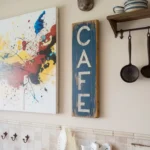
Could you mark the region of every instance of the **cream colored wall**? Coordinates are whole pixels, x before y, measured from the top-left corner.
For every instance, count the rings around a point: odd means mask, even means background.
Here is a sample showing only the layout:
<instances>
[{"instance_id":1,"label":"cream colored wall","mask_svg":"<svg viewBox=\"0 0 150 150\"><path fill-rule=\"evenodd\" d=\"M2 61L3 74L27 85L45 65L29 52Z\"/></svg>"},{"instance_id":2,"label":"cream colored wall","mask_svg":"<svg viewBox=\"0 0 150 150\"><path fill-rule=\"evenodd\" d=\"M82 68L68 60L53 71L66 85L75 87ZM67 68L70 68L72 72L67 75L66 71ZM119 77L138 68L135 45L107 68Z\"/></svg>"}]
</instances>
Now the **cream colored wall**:
<instances>
[{"instance_id":1,"label":"cream colored wall","mask_svg":"<svg viewBox=\"0 0 150 150\"><path fill-rule=\"evenodd\" d=\"M89 12L83 12L78 9L76 0L0 0L0 18L6 18L34 11L45 8L56 6L59 8L59 37L60 71L60 84L59 88L60 92L60 114L56 115L50 115L26 113L10 112L0 112L0 118L5 119L41 122L54 124L69 125L73 126L103 129L123 131L129 132L150 134L150 80L144 79L141 75L138 81L133 84L127 84L122 81L120 77L120 71L123 66L127 64L128 60L127 41L127 34L124 39L125 40L115 39L109 24L105 17L112 13L112 7L115 5L119 5L123 3L123 0L95 0L95 8ZM101 117L98 119L77 118L71 117L72 93L71 89L72 85L72 45L71 47L72 28L71 24L77 22L85 20L90 20L93 19L100 19L100 77L100 82L101 88L99 92L100 94L100 109ZM147 63L146 46L146 30L141 32L133 33L133 44L134 48L133 63L137 65L140 68ZM126 24L125 27L131 27L135 25L141 26L144 25L148 25L149 20L145 20L137 22Z\"/></svg>"}]
</instances>

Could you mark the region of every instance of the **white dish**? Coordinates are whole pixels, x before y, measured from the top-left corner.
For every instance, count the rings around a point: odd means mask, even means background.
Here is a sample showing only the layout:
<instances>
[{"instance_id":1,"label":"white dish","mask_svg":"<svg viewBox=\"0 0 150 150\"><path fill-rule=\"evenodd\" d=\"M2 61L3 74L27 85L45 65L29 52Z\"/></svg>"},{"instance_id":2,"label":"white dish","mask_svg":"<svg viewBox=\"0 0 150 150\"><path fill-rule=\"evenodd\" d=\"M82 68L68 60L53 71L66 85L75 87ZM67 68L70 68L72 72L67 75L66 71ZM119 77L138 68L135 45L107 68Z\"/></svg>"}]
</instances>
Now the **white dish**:
<instances>
[{"instance_id":1,"label":"white dish","mask_svg":"<svg viewBox=\"0 0 150 150\"><path fill-rule=\"evenodd\" d=\"M132 1L134 0L130 1L128 1L124 4L125 8L127 5L131 5L136 4L134 5L139 4L143 4L148 5L148 2L141 0L134 1L136 0Z\"/></svg>"},{"instance_id":2,"label":"white dish","mask_svg":"<svg viewBox=\"0 0 150 150\"><path fill-rule=\"evenodd\" d=\"M129 1L139 1L137 0L126 0L126 2ZM140 0L143 1L147 1L148 3L148 0Z\"/></svg>"},{"instance_id":3,"label":"white dish","mask_svg":"<svg viewBox=\"0 0 150 150\"><path fill-rule=\"evenodd\" d=\"M124 11L127 12L131 12L140 10L144 9L148 9L147 8L141 7L139 8L130 8Z\"/></svg>"},{"instance_id":4,"label":"white dish","mask_svg":"<svg viewBox=\"0 0 150 150\"><path fill-rule=\"evenodd\" d=\"M124 4L131 2L143 2L147 4L148 4L148 1L146 0L127 0L127 2L126 0Z\"/></svg>"},{"instance_id":5,"label":"white dish","mask_svg":"<svg viewBox=\"0 0 150 150\"><path fill-rule=\"evenodd\" d=\"M139 4L131 4L127 5L124 9L126 12L127 9L134 8L147 8L149 7L145 4L137 3Z\"/></svg>"},{"instance_id":6,"label":"white dish","mask_svg":"<svg viewBox=\"0 0 150 150\"><path fill-rule=\"evenodd\" d=\"M101 150L112 150L112 149L111 145L110 145L106 143L105 145L104 143L100 149Z\"/></svg>"}]
</instances>

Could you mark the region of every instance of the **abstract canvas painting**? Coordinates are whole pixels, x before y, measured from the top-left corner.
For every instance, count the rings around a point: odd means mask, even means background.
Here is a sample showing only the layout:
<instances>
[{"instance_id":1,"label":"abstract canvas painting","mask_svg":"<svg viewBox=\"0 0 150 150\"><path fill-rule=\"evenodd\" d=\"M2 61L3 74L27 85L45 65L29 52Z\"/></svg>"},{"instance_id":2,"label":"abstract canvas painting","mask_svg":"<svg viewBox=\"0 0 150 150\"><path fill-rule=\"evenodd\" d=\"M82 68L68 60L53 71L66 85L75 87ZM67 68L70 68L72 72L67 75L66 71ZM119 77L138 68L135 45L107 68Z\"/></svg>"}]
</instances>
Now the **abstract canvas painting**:
<instances>
[{"instance_id":1,"label":"abstract canvas painting","mask_svg":"<svg viewBox=\"0 0 150 150\"><path fill-rule=\"evenodd\" d=\"M0 110L20 111L29 112L46 113L50 113L55 114L57 111L57 66L58 62L57 55L57 8L52 8L43 10L11 18L10 19L0 20Z\"/></svg>"}]
</instances>

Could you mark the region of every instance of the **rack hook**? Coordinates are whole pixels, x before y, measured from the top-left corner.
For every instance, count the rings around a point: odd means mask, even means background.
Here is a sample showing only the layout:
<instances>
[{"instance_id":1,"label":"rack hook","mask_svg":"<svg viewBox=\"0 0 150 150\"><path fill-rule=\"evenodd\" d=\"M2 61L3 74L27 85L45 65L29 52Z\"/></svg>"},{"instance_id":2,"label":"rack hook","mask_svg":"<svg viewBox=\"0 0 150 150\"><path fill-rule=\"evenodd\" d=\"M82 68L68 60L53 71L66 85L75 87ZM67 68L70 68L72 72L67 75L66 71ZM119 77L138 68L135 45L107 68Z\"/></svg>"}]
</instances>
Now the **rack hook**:
<instances>
[{"instance_id":1,"label":"rack hook","mask_svg":"<svg viewBox=\"0 0 150 150\"><path fill-rule=\"evenodd\" d=\"M1 134L1 137L3 140L7 137L8 133L6 132L4 132L2 136Z\"/></svg>"},{"instance_id":2,"label":"rack hook","mask_svg":"<svg viewBox=\"0 0 150 150\"><path fill-rule=\"evenodd\" d=\"M150 36L150 27L148 27L148 31L147 35Z\"/></svg>"},{"instance_id":3,"label":"rack hook","mask_svg":"<svg viewBox=\"0 0 150 150\"><path fill-rule=\"evenodd\" d=\"M124 33L122 29L120 31L121 36L120 37L122 40L124 36L123 37L123 33Z\"/></svg>"},{"instance_id":4,"label":"rack hook","mask_svg":"<svg viewBox=\"0 0 150 150\"><path fill-rule=\"evenodd\" d=\"M12 138L11 136L12 141L15 141L17 137L17 136L16 132L13 136Z\"/></svg>"},{"instance_id":5,"label":"rack hook","mask_svg":"<svg viewBox=\"0 0 150 150\"><path fill-rule=\"evenodd\" d=\"M28 134L27 137L26 135L24 140L23 138L23 142L26 143L27 143L30 137L29 136Z\"/></svg>"},{"instance_id":6,"label":"rack hook","mask_svg":"<svg viewBox=\"0 0 150 150\"><path fill-rule=\"evenodd\" d=\"M131 31L129 29L129 39L131 39Z\"/></svg>"}]
</instances>

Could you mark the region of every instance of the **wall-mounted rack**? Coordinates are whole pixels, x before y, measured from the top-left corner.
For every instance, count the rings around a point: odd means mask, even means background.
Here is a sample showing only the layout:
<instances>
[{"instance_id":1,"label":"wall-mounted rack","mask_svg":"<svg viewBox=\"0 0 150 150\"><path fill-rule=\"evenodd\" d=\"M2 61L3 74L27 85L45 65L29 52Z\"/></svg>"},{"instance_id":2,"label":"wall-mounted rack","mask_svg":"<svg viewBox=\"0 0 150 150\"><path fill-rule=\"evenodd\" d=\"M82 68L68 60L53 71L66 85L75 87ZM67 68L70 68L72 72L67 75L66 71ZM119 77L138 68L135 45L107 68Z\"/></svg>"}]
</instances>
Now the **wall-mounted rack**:
<instances>
[{"instance_id":1,"label":"wall-mounted rack","mask_svg":"<svg viewBox=\"0 0 150 150\"><path fill-rule=\"evenodd\" d=\"M124 13L115 15L108 16L107 18L111 26L115 36L116 38L120 32L121 36L121 40L123 37L123 33L126 32L131 31L142 30L149 29L150 28L149 26L147 27L136 28L123 30L123 29L118 31L117 29L118 23L121 23L131 21L143 19L148 18L150 18L150 9L146 9L142 10L131 12Z\"/></svg>"},{"instance_id":2,"label":"wall-mounted rack","mask_svg":"<svg viewBox=\"0 0 150 150\"><path fill-rule=\"evenodd\" d=\"M130 144L134 146L145 147L150 147L149 145L138 144L136 143L132 143Z\"/></svg>"},{"instance_id":3,"label":"wall-mounted rack","mask_svg":"<svg viewBox=\"0 0 150 150\"><path fill-rule=\"evenodd\" d=\"M4 140L7 139L8 133L9 132L4 132L2 136L1 134L1 138ZM30 137L29 135L26 135L24 139L22 139L24 143L27 143L29 141ZM11 137L12 141L15 141L17 139L18 135L16 133Z\"/></svg>"}]
</instances>

